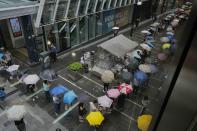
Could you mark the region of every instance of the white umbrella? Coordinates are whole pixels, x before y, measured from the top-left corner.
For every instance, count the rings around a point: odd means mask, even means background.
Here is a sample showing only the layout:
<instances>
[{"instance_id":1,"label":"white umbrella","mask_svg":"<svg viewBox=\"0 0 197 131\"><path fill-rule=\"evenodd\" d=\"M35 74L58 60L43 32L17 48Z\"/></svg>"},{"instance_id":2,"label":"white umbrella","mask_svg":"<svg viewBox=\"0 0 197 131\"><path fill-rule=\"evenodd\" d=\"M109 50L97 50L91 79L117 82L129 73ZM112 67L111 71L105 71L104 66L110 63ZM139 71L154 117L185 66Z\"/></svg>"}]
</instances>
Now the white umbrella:
<instances>
[{"instance_id":1,"label":"white umbrella","mask_svg":"<svg viewBox=\"0 0 197 131\"><path fill-rule=\"evenodd\" d=\"M120 29L118 28L120 27L114 27L111 29L116 30Z\"/></svg>"},{"instance_id":2,"label":"white umbrella","mask_svg":"<svg viewBox=\"0 0 197 131\"><path fill-rule=\"evenodd\" d=\"M179 18L183 18L182 19L186 17L184 15L180 15Z\"/></svg>"},{"instance_id":3,"label":"white umbrella","mask_svg":"<svg viewBox=\"0 0 197 131\"><path fill-rule=\"evenodd\" d=\"M141 59L141 57L138 53L138 51L141 55L142 54L142 50L136 50L132 52L131 55L132 58L136 58L134 57Z\"/></svg>"},{"instance_id":4,"label":"white umbrella","mask_svg":"<svg viewBox=\"0 0 197 131\"><path fill-rule=\"evenodd\" d=\"M109 70L105 70L102 74L101 78L104 83L111 83L114 79L114 73L113 72Z\"/></svg>"},{"instance_id":5,"label":"white umbrella","mask_svg":"<svg viewBox=\"0 0 197 131\"><path fill-rule=\"evenodd\" d=\"M179 19L174 19L173 22L179 22Z\"/></svg>"},{"instance_id":6,"label":"white umbrella","mask_svg":"<svg viewBox=\"0 0 197 131\"><path fill-rule=\"evenodd\" d=\"M15 120L13 121L17 120L21 120L27 112L25 106L23 105L13 105L12 107L7 110L6 114L9 120Z\"/></svg>"},{"instance_id":7,"label":"white umbrella","mask_svg":"<svg viewBox=\"0 0 197 131\"><path fill-rule=\"evenodd\" d=\"M108 97L105 95L97 98L98 102L98 103L100 106L109 108L112 104L113 102L113 100L112 100Z\"/></svg>"},{"instance_id":8,"label":"white umbrella","mask_svg":"<svg viewBox=\"0 0 197 131\"><path fill-rule=\"evenodd\" d=\"M173 29L171 26L167 27L166 31L167 30L168 31L172 31Z\"/></svg>"},{"instance_id":9,"label":"white umbrella","mask_svg":"<svg viewBox=\"0 0 197 131\"><path fill-rule=\"evenodd\" d=\"M26 76L23 80L24 83L28 85L29 84L36 84L39 80L40 79L38 75L37 74L34 74Z\"/></svg>"},{"instance_id":10,"label":"white umbrella","mask_svg":"<svg viewBox=\"0 0 197 131\"><path fill-rule=\"evenodd\" d=\"M178 22L172 21L171 24L174 28L175 27L178 25Z\"/></svg>"},{"instance_id":11,"label":"white umbrella","mask_svg":"<svg viewBox=\"0 0 197 131\"><path fill-rule=\"evenodd\" d=\"M141 33L144 34L150 34L152 33L147 30L142 30Z\"/></svg>"},{"instance_id":12,"label":"white umbrella","mask_svg":"<svg viewBox=\"0 0 197 131\"><path fill-rule=\"evenodd\" d=\"M157 22L154 23L149 26L156 27L160 25L161 24Z\"/></svg>"},{"instance_id":13,"label":"white umbrella","mask_svg":"<svg viewBox=\"0 0 197 131\"><path fill-rule=\"evenodd\" d=\"M151 47L146 44L140 44L140 46L144 49L148 51L151 51Z\"/></svg>"},{"instance_id":14,"label":"white umbrella","mask_svg":"<svg viewBox=\"0 0 197 131\"><path fill-rule=\"evenodd\" d=\"M18 70L19 66L20 65L11 65L13 66L9 66L6 70L6 71L11 73L12 72Z\"/></svg>"},{"instance_id":15,"label":"white umbrella","mask_svg":"<svg viewBox=\"0 0 197 131\"><path fill-rule=\"evenodd\" d=\"M140 64L138 68L139 68L139 70L145 73L150 73L152 71L151 68L148 64Z\"/></svg>"},{"instance_id":16,"label":"white umbrella","mask_svg":"<svg viewBox=\"0 0 197 131\"><path fill-rule=\"evenodd\" d=\"M161 36L160 41L165 43L169 42L169 39L166 37L162 37Z\"/></svg>"}]
</instances>

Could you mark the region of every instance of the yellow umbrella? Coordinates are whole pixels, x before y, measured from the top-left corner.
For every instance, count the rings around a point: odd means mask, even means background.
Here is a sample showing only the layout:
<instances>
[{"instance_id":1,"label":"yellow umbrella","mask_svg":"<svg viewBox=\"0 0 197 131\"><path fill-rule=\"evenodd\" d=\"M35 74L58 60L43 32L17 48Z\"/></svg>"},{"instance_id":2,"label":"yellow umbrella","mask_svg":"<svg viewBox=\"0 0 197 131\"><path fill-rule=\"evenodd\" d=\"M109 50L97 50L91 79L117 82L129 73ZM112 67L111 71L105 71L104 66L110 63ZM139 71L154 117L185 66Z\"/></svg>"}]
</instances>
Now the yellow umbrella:
<instances>
[{"instance_id":1,"label":"yellow umbrella","mask_svg":"<svg viewBox=\"0 0 197 131\"><path fill-rule=\"evenodd\" d=\"M142 131L148 131L148 129L152 119L152 115L141 115L143 116L139 116L137 121L138 125L138 128Z\"/></svg>"},{"instance_id":2,"label":"yellow umbrella","mask_svg":"<svg viewBox=\"0 0 197 131\"><path fill-rule=\"evenodd\" d=\"M97 111L99 112L90 112L86 118L90 125L93 126L101 125L101 124L104 119L103 114L102 116L101 112Z\"/></svg>"},{"instance_id":3,"label":"yellow umbrella","mask_svg":"<svg viewBox=\"0 0 197 131\"><path fill-rule=\"evenodd\" d=\"M171 46L171 44L167 43L166 43L162 45L162 49L169 49Z\"/></svg>"}]
</instances>

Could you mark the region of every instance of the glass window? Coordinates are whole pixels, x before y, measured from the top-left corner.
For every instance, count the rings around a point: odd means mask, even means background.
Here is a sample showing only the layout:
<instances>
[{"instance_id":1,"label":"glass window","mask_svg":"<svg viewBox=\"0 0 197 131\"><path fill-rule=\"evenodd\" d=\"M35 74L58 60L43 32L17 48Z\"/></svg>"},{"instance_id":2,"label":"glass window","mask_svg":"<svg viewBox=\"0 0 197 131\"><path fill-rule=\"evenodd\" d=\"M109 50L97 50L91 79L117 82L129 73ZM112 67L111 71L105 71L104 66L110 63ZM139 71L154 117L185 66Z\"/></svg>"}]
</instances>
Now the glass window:
<instances>
[{"instance_id":1,"label":"glass window","mask_svg":"<svg viewBox=\"0 0 197 131\"><path fill-rule=\"evenodd\" d=\"M68 40L69 36L68 23L66 22L60 22L62 23L58 23L58 29L59 37L60 51L63 51L71 47L69 41Z\"/></svg>"},{"instance_id":2,"label":"glass window","mask_svg":"<svg viewBox=\"0 0 197 131\"><path fill-rule=\"evenodd\" d=\"M79 11L79 15L81 15L85 14L85 10L87 5L87 1L89 0L81 0L80 5ZM90 0L90 1L91 1L92 0Z\"/></svg>"},{"instance_id":3,"label":"glass window","mask_svg":"<svg viewBox=\"0 0 197 131\"><path fill-rule=\"evenodd\" d=\"M70 39L71 47L78 44L77 41L78 37L77 39L77 23L75 18L74 20L70 20L69 23Z\"/></svg>"},{"instance_id":4,"label":"glass window","mask_svg":"<svg viewBox=\"0 0 197 131\"><path fill-rule=\"evenodd\" d=\"M122 2L121 6L125 6L125 4L126 0L122 0Z\"/></svg>"},{"instance_id":5,"label":"glass window","mask_svg":"<svg viewBox=\"0 0 197 131\"><path fill-rule=\"evenodd\" d=\"M122 0L117 0L116 7L120 7L120 4Z\"/></svg>"},{"instance_id":6,"label":"glass window","mask_svg":"<svg viewBox=\"0 0 197 131\"><path fill-rule=\"evenodd\" d=\"M88 32L89 34L88 35L89 39L93 38L95 35L95 15L90 15L88 21Z\"/></svg>"},{"instance_id":7,"label":"glass window","mask_svg":"<svg viewBox=\"0 0 197 131\"><path fill-rule=\"evenodd\" d=\"M114 8L114 7L116 0L111 0L110 8Z\"/></svg>"},{"instance_id":8,"label":"glass window","mask_svg":"<svg viewBox=\"0 0 197 131\"><path fill-rule=\"evenodd\" d=\"M110 0L105 0L104 7L104 8L102 9L107 10L110 3Z\"/></svg>"},{"instance_id":9,"label":"glass window","mask_svg":"<svg viewBox=\"0 0 197 131\"><path fill-rule=\"evenodd\" d=\"M88 13L93 13L95 4L96 2L96 0L90 0L89 6L88 9Z\"/></svg>"},{"instance_id":10,"label":"glass window","mask_svg":"<svg viewBox=\"0 0 197 131\"><path fill-rule=\"evenodd\" d=\"M56 19L57 21L65 18L66 12L68 1L69 0L60 0L59 3L57 10L56 17Z\"/></svg>"},{"instance_id":11,"label":"glass window","mask_svg":"<svg viewBox=\"0 0 197 131\"><path fill-rule=\"evenodd\" d=\"M70 3L70 5L68 13L68 18L74 18L76 14L77 7L78 3L79 0L71 0Z\"/></svg>"},{"instance_id":12,"label":"glass window","mask_svg":"<svg viewBox=\"0 0 197 131\"><path fill-rule=\"evenodd\" d=\"M101 10L102 2L104 0L98 0L97 7L96 6L96 11L100 11Z\"/></svg>"},{"instance_id":13,"label":"glass window","mask_svg":"<svg viewBox=\"0 0 197 131\"><path fill-rule=\"evenodd\" d=\"M96 34L97 36L102 34L102 17L101 13L97 13L96 16Z\"/></svg>"},{"instance_id":14,"label":"glass window","mask_svg":"<svg viewBox=\"0 0 197 131\"><path fill-rule=\"evenodd\" d=\"M43 19L42 24L47 24L52 23L53 15L54 17L54 12L55 8L56 0L49 0L45 3L43 11L42 18Z\"/></svg>"},{"instance_id":15,"label":"glass window","mask_svg":"<svg viewBox=\"0 0 197 131\"><path fill-rule=\"evenodd\" d=\"M80 39L80 43L85 41L85 32L86 34L85 30L86 26L85 19L85 17L80 17L82 18L78 18L80 19L79 22L79 33Z\"/></svg>"}]
</instances>

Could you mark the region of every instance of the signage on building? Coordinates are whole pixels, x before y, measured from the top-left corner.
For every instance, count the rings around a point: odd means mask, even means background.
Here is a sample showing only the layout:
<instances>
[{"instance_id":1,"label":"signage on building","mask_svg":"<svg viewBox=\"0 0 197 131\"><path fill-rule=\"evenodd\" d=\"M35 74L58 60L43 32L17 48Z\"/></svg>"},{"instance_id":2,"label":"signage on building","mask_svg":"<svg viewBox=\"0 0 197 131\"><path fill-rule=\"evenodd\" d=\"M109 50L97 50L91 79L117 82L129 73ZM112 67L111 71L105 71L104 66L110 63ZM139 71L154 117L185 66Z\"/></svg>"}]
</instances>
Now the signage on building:
<instances>
[{"instance_id":1,"label":"signage on building","mask_svg":"<svg viewBox=\"0 0 197 131\"><path fill-rule=\"evenodd\" d=\"M22 32L20 23L19 18L11 18L9 19L12 31L14 37L18 37L22 36Z\"/></svg>"}]
</instances>

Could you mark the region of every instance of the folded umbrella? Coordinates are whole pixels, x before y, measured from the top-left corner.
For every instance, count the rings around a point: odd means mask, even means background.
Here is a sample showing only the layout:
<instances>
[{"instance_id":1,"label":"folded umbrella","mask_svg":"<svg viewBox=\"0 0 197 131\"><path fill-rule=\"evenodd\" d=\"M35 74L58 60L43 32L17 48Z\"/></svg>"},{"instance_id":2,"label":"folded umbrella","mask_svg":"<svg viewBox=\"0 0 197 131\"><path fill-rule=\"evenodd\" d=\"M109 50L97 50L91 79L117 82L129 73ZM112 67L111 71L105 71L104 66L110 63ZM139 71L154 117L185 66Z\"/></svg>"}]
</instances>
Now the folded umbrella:
<instances>
[{"instance_id":1,"label":"folded umbrella","mask_svg":"<svg viewBox=\"0 0 197 131\"><path fill-rule=\"evenodd\" d=\"M40 79L38 75L37 74L31 74L33 75L28 75L22 80L25 84L29 85L27 84L36 84Z\"/></svg>"},{"instance_id":2,"label":"folded umbrella","mask_svg":"<svg viewBox=\"0 0 197 131\"><path fill-rule=\"evenodd\" d=\"M108 97L113 98L118 98L120 94L119 90L117 89L111 89L107 91L107 93Z\"/></svg>"},{"instance_id":3,"label":"folded umbrella","mask_svg":"<svg viewBox=\"0 0 197 131\"><path fill-rule=\"evenodd\" d=\"M147 64L140 64L138 68L139 68L139 70L145 73L150 73L151 71L151 69L149 65Z\"/></svg>"},{"instance_id":4,"label":"folded umbrella","mask_svg":"<svg viewBox=\"0 0 197 131\"><path fill-rule=\"evenodd\" d=\"M134 78L141 82L146 82L144 81L148 80L148 78L147 74L141 71L136 71L134 74Z\"/></svg>"},{"instance_id":5,"label":"folded umbrella","mask_svg":"<svg viewBox=\"0 0 197 131\"><path fill-rule=\"evenodd\" d=\"M47 70L42 71L39 76L40 76L41 79L49 81L53 81L57 79L57 77L58 79L57 74L54 70L50 69L45 69Z\"/></svg>"},{"instance_id":6,"label":"folded umbrella","mask_svg":"<svg viewBox=\"0 0 197 131\"><path fill-rule=\"evenodd\" d=\"M148 51L151 51L151 47L146 44L140 44L140 46L144 49Z\"/></svg>"},{"instance_id":7,"label":"folded umbrella","mask_svg":"<svg viewBox=\"0 0 197 131\"><path fill-rule=\"evenodd\" d=\"M166 43L162 45L162 49L169 49L171 46L171 44L167 43Z\"/></svg>"},{"instance_id":8,"label":"folded umbrella","mask_svg":"<svg viewBox=\"0 0 197 131\"><path fill-rule=\"evenodd\" d=\"M9 66L6 70L7 72L11 72L10 73L15 71L19 69L19 65L13 65Z\"/></svg>"},{"instance_id":9,"label":"folded umbrella","mask_svg":"<svg viewBox=\"0 0 197 131\"><path fill-rule=\"evenodd\" d=\"M54 96L56 96L62 94L63 94L69 90L65 87L61 85L59 85L55 87L50 90L50 94Z\"/></svg>"},{"instance_id":10,"label":"folded umbrella","mask_svg":"<svg viewBox=\"0 0 197 131\"><path fill-rule=\"evenodd\" d=\"M164 53L159 53L157 56L158 59L162 61L166 60L167 59L167 55Z\"/></svg>"},{"instance_id":11,"label":"folded umbrella","mask_svg":"<svg viewBox=\"0 0 197 131\"><path fill-rule=\"evenodd\" d=\"M98 102L98 103L100 106L109 108L112 104L113 102L113 100L112 100L108 97L105 95L97 98Z\"/></svg>"},{"instance_id":12,"label":"folded umbrella","mask_svg":"<svg viewBox=\"0 0 197 131\"><path fill-rule=\"evenodd\" d=\"M161 42L166 43L170 41L167 37L161 37L160 40Z\"/></svg>"},{"instance_id":13,"label":"folded umbrella","mask_svg":"<svg viewBox=\"0 0 197 131\"><path fill-rule=\"evenodd\" d=\"M101 78L104 83L111 83L114 79L114 73L113 72L109 70L105 70L102 74Z\"/></svg>"},{"instance_id":14,"label":"folded umbrella","mask_svg":"<svg viewBox=\"0 0 197 131\"><path fill-rule=\"evenodd\" d=\"M130 82L132 78L132 74L129 72L122 72L121 75L122 79L126 82Z\"/></svg>"},{"instance_id":15,"label":"folded umbrella","mask_svg":"<svg viewBox=\"0 0 197 131\"><path fill-rule=\"evenodd\" d=\"M86 119L91 126L97 126L101 125L102 121L103 123L104 118L102 114L100 114L102 113L98 111L96 112L90 112L86 118Z\"/></svg>"},{"instance_id":16,"label":"folded umbrella","mask_svg":"<svg viewBox=\"0 0 197 131\"><path fill-rule=\"evenodd\" d=\"M7 116L9 120L15 120L13 121L17 120L21 120L27 112L25 106L23 105L14 105L8 109L6 113Z\"/></svg>"},{"instance_id":17,"label":"folded umbrella","mask_svg":"<svg viewBox=\"0 0 197 131\"><path fill-rule=\"evenodd\" d=\"M132 93L133 91L133 89L131 85L124 83L122 83L122 84L118 86L118 90L122 93L127 94L125 95Z\"/></svg>"},{"instance_id":18,"label":"folded umbrella","mask_svg":"<svg viewBox=\"0 0 197 131\"><path fill-rule=\"evenodd\" d=\"M69 91L64 94L63 102L66 104L70 104L69 105L77 98L77 96L74 92L73 90Z\"/></svg>"}]
</instances>

